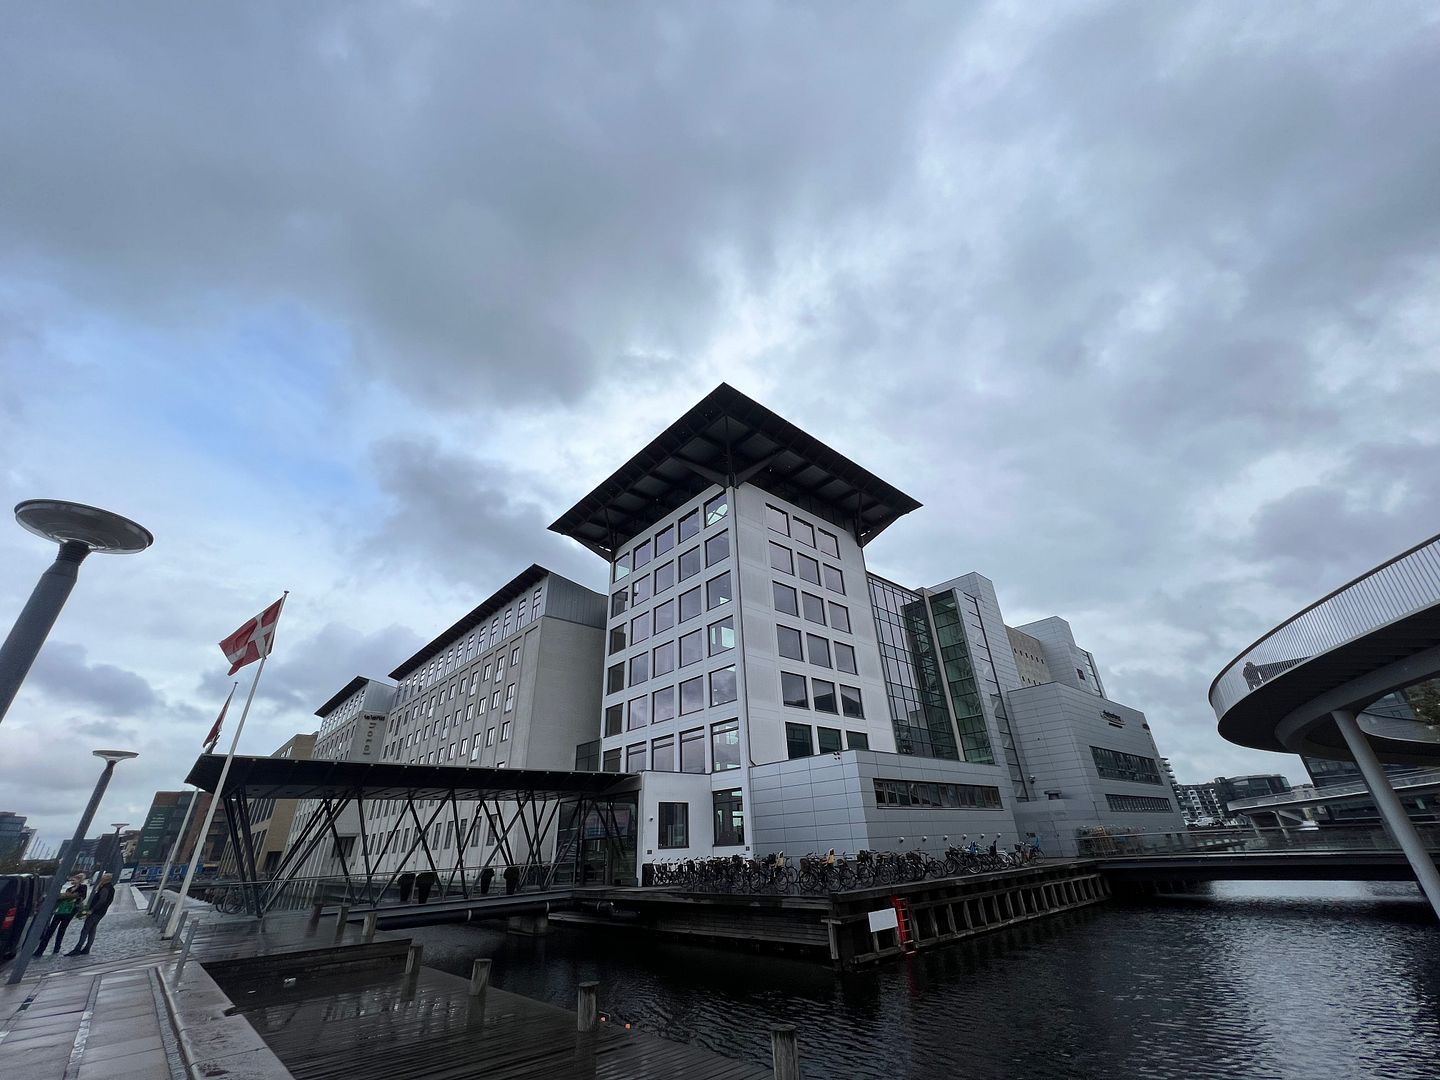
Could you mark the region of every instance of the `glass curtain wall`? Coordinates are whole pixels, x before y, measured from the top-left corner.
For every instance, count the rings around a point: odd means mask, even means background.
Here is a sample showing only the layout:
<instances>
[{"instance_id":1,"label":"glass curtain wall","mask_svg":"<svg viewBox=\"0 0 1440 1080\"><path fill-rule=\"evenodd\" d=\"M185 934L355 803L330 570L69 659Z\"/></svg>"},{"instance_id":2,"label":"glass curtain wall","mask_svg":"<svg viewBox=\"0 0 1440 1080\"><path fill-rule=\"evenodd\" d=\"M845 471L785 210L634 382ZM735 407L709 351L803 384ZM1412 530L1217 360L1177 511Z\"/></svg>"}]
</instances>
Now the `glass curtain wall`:
<instances>
[{"instance_id":1,"label":"glass curtain wall","mask_svg":"<svg viewBox=\"0 0 1440 1080\"><path fill-rule=\"evenodd\" d=\"M942 694L934 645L921 596L871 575L869 586L891 715L898 753L959 761L956 738Z\"/></svg>"},{"instance_id":2,"label":"glass curtain wall","mask_svg":"<svg viewBox=\"0 0 1440 1080\"><path fill-rule=\"evenodd\" d=\"M944 676L959 733L961 750L965 761L982 764L994 764L994 756L975 675L972 665L961 615L954 591L930 596L929 605L934 624Z\"/></svg>"}]
</instances>

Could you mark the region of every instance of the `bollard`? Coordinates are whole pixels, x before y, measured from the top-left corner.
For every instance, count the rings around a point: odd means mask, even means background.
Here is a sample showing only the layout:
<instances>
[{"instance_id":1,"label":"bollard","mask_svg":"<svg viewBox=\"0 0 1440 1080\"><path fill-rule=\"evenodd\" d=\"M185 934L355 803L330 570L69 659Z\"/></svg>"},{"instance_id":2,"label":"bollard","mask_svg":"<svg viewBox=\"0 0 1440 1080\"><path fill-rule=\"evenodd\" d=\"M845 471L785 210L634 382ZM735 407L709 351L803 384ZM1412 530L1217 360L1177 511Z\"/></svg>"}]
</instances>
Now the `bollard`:
<instances>
[{"instance_id":1,"label":"bollard","mask_svg":"<svg viewBox=\"0 0 1440 1080\"><path fill-rule=\"evenodd\" d=\"M598 988L599 984L596 980L579 983L577 1002L577 1032L592 1032L596 1030L598 1022Z\"/></svg>"},{"instance_id":2,"label":"bollard","mask_svg":"<svg viewBox=\"0 0 1440 1080\"><path fill-rule=\"evenodd\" d=\"M423 948L421 944L411 942L409 946L406 959L405 972L406 976L413 976L418 974L421 963Z\"/></svg>"},{"instance_id":3,"label":"bollard","mask_svg":"<svg viewBox=\"0 0 1440 1080\"><path fill-rule=\"evenodd\" d=\"M313 930L318 927L324 904L318 900L312 906L308 927Z\"/></svg>"},{"instance_id":4,"label":"bollard","mask_svg":"<svg viewBox=\"0 0 1440 1080\"><path fill-rule=\"evenodd\" d=\"M170 949L173 950L179 946L181 942L181 935L185 927L186 921L192 914L187 911L181 911L178 922L177 921L175 933L170 939Z\"/></svg>"},{"instance_id":5,"label":"bollard","mask_svg":"<svg viewBox=\"0 0 1440 1080\"><path fill-rule=\"evenodd\" d=\"M470 997L479 997L484 995L488 987L492 961L488 959L474 959L472 966L469 988Z\"/></svg>"},{"instance_id":6,"label":"bollard","mask_svg":"<svg viewBox=\"0 0 1440 1080\"><path fill-rule=\"evenodd\" d=\"M172 985L178 985L180 980L195 938L199 928L198 922L192 921L186 932L183 946L174 971Z\"/></svg>"},{"instance_id":7,"label":"bollard","mask_svg":"<svg viewBox=\"0 0 1440 1080\"><path fill-rule=\"evenodd\" d=\"M340 944L343 940L347 925L350 907L348 904L342 904L337 914L337 919L334 940L335 944Z\"/></svg>"},{"instance_id":8,"label":"bollard","mask_svg":"<svg viewBox=\"0 0 1440 1080\"><path fill-rule=\"evenodd\" d=\"M372 911L365 916L363 931L363 939L364 943L368 944L373 942L378 928L378 912Z\"/></svg>"},{"instance_id":9,"label":"bollard","mask_svg":"<svg viewBox=\"0 0 1440 1080\"><path fill-rule=\"evenodd\" d=\"M796 1028L792 1025L773 1025L771 1029L773 1069L774 1080L800 1080L798 1045L796 1039Z\"/></svg>"}]
</instances>

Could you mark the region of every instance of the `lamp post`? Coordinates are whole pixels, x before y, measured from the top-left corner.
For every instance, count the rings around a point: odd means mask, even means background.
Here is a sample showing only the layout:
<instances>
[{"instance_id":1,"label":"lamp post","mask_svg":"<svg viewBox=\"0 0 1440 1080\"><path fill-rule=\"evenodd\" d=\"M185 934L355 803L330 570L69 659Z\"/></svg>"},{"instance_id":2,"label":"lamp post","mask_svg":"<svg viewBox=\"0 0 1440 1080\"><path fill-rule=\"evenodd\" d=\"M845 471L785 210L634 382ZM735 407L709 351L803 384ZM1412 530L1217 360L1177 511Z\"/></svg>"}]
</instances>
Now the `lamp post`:
<instances>
[{"instance_id":1,"label":"lamp post","mask_svg":"<svg viewBox=\"0 0 1440 1080\"><path fill-rule=\"evenodd\" d=\"M95 750L92 754L103 759L106 763L69 846L58 863L43 902L37 909L14 961L7 982L12 985L21 981L40 938L49 922L61 889L68 879L77 853L110 780L116 764L120 761L138 756L135 752L120 750Z\"/></svg>"},{"instance_id":2,"label":"lamp post","mask_svg":"<svg viewBox=\"0 0 1440 1080\"><path fill-rule=\"evenodd\" d=\"M29 532L60 544L54 563L43 573L0 649L0 722L5 715L77 581L79 564L92 552L124 554L141 552L154 542L151 532L121 515L82 504L52 500L28 500L15 506L16 521Z\"/></svg>"},{"instance_id":3,"label":"lamp post","mask_svg":"<svg viewBox=\"0 0 1440 1080\"><path fill-rule=\"evenodd\" d=\"M120 878L120 872L123 867L123 856L121 850L121 840L120 831L127 826L129 822L110 823L115 830L112 857L113 867L111 871L113 880L118 883Z\"/></svg>"}]
</instances>

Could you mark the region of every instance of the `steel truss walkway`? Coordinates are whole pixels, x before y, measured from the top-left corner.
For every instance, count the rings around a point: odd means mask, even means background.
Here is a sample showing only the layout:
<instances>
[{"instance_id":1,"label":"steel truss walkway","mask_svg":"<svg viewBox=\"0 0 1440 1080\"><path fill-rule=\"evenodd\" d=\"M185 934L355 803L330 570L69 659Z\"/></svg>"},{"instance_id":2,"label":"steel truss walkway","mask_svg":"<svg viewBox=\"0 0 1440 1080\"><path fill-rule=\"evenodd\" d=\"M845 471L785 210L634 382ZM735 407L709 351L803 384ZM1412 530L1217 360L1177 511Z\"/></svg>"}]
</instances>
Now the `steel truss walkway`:
<instances>
[{"instance_id":1,"label":"steel truss walkway","mask_svg":"<svg viewBox=\"0 0 1440 1080\"><path fill-rule=\"evenodd\" d=\"M240 870L240 880L222 884L243 894L242 908L258 918L278 907L295 907L319 898L321 881L298 876L310 856L327 838L334 842L342 874L326 881L342 903L375 907L385 903L397 886L407 902L410 890L401 878L418 852L441 886L441 897L458 889L462 903L481 896L480 878L497 863L518 869L520 886L549 891L563 870L573 870L573 881L583 880L583 839L599 839L612 865L627 865L629 837L617 810L633 806L640 779L630 774L484 768L247 757L234 757L222 790L217 792L224 756L210 754L199 757L185 781L221 799ZM252 831L252 806L263 800L301 800L314 803L271 877L258 874ZM400 804L403 809L388 830L371 834L364 805L385 800ZM456 835L454 864L438 861L428 838L433 825L450 822ZM336 822L352 806L359 821L359 865L343 842ZM484 824L496 837L485 860L467 867L464 856ZM389 855L399 855L395 869L383 872L379 867ZM462 821L461 802L476 804L477 812ZM415 835L402 853L404 830L413 827ZM536 893L524 893L520 906L533 905ZM495 900L504 900L505 884L499 880Z\"/></svg>"}]
</instances>

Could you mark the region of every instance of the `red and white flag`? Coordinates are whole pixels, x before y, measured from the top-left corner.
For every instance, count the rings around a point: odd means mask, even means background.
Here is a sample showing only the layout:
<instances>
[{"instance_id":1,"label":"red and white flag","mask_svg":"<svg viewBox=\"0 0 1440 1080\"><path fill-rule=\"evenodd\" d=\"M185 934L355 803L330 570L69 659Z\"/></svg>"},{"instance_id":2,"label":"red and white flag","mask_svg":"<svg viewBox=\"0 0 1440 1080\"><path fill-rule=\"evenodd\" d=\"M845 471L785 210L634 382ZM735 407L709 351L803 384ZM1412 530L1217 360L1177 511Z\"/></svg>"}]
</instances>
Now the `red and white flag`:
<instances>
[{"instance_id":1,"label":"red and white flag","mask_svg":"<svg viewBox=\"0 0 1440 1080\"><path fill-rule=\"evenodd\" d=\"M232 684L232 688L219 714L203 744L204 752L209 753L219 738L229 705L233 697L237 684Z\"/></svg>"},{"instance_id":2,"label":"red and white flag","mask_svg":"<svg viewBox=\"0 0 1440 1080\"><path fill-rule=\"evenodd\" d=\"M218 644L231 664L229 674L234 675L240 668L269 655L273 646L274 635L284 600L283 596Z\"/></svg>"}]
</instances>

